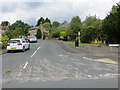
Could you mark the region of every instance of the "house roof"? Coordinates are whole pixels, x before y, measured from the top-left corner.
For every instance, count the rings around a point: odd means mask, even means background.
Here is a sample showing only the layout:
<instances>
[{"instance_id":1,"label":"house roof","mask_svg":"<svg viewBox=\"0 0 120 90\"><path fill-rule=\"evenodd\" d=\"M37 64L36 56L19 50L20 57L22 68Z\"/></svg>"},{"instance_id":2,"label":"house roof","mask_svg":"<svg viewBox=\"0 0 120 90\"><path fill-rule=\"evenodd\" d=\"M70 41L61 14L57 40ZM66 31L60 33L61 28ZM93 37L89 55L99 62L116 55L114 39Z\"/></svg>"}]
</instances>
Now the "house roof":
<instances>
[{"instance_id":1,"label":"house roof","mask_svg":"<svg viewBox=\"0 0 120 90\"><path fill-rule=\"evenodd\" d=\"M8 26L0 26L0 29L8 29Z\"/></svg>"},{"instance_id":2,"label":"house roof","mask_svg":"<svg viewBox=\"0 0 120 90\"><path fill-rule=\"evenodd\" d=\"M40 26L36 26L29 29L30 30L35 30L40 28Z\"/></svg>"},{"instance_id":3,"label":"house roof","mask_svg":"<svg viewBox=\"0 0 120 90\"><path fill-rule=\"evenodd\" d=\"M68 27L69 24L64 24L62 25L61 25L57 28L64 28Z\"/></svg>"}]
</instances>

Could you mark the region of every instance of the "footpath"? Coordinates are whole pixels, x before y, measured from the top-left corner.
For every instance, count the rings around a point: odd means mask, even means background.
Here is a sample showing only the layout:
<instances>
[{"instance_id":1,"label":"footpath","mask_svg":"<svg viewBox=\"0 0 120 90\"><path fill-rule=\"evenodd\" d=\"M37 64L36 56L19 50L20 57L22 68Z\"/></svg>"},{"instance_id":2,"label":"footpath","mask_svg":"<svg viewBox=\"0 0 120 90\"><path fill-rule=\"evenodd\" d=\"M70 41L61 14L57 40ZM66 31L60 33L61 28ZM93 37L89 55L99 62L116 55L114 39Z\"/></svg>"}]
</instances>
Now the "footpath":
<instances>
[{"instance_id":1,"label":"footpath","mask_svg":"<svg viewBox=\"0 0 120 90\"><path fill-rule=\"evenodd\" d=\"M0 49L0 55L4 54L8 51L6 49Z\"/></svg>"},{"instance_id":2,"label":"footpath","mask_svg":"<svg viewBox=\"0 0 120 90\"><path fill-rule=\"evenodd\" d=\"M100 47L92 45L90 46L82 46L76 47L72 45L64 43L65 42L59 41L58 42L60 46L63 50L68 52L74 55L76 55L83 58L90 60L92 60L100 62L109 63L114 64L118 64L118 62L120 58L120 47L119 49L116 47L102 46Z\"/></svg>"}]
</instances>

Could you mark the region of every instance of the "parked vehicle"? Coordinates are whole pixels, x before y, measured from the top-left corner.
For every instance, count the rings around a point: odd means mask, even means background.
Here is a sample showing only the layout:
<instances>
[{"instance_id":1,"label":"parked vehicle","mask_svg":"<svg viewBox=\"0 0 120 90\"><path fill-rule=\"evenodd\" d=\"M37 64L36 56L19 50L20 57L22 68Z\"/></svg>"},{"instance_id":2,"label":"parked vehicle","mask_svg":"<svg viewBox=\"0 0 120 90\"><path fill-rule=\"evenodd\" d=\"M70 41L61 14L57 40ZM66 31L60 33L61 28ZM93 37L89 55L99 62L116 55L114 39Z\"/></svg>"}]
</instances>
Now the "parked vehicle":
<instances>
[{"instance_id":1,"label":"parked vehicle","mask_svg":"<svg viewBox=\"0 0 120 90\"><path fill-rule=\"evenodd\" d=\"M26 41L30 42L30 40L29 35L26 39Z\"/></svg>"},{"instance_id":2,"label":"parked vehicle","mask_svg":"<svg viewBox=\"0 0 120 90\"><path fill-rule=\"evenodd\" d=\"M22 50L23 52L28 49L30 49L30 43L24 39L20 38L16 39L12 39L8 42L7 47L7 49L8 53L9 51Z\"/></svg>"},{"instance_id":3,"label":"parked vehicle","mask_svg":"<svg viewBox=\"0 0 120 90\"><path fill-rule=\"evenodd\" d=\"M28 36L28 38L26 40L30 42L36 42L37 44L37 40L36 36Z\"/></svg>"},{"instance_id":4,"label":"parked vehicle","mask_svg":"<svg viewBox=\"0 0 120 90\"><path fill-rule=\"evenodd\" d=\"M27 36L20 36L18 37L26 40L27 38Z\"/></svg>"}]
</instances>

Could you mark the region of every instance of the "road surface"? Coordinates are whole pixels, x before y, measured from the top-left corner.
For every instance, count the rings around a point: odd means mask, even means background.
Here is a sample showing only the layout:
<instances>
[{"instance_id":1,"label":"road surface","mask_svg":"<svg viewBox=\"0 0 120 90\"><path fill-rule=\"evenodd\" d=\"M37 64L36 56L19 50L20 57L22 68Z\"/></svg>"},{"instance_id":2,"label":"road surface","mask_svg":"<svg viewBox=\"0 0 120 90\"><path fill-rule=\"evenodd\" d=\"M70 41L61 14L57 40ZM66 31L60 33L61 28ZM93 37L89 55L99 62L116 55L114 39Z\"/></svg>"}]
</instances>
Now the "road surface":
<instances>
[{"instance_id":1,"label":"road surface","mask_svg":"<svg viewBox=\"0 0 120 90\"><path fill-rule=\"evenodd\" d=\"M71 53L65 51L61 48L60 44L54 41L49 41L39 40L38 43L31 43L31 49L24 52L15 52L7 53L2 55L2 62L3 84L3 88L33 88L53 88L63 88L67 87L69 88L73 87L80 88L106 88L117 88L118 86L118 78L117 80L118 74L117 75L118 69L118 65L114 64L110 64L101 62L98 62L86 59L83 57L78 57L75 55Z\"/></svg>"}]
</instances>

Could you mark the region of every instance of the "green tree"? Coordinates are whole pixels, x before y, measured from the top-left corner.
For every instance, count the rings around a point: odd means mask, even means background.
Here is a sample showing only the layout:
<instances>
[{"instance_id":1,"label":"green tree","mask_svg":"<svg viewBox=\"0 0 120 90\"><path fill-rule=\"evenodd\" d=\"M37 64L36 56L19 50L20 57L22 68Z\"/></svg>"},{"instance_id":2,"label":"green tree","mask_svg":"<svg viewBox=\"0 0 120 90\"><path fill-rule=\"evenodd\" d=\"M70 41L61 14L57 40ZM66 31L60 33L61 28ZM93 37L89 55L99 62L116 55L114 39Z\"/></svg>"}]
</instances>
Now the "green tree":
<instances>
[{"instance_id":1,"label":"green tree","mask_svg":"<svg viewBox=\"0 0 120 90\"><path fill-rule=\"evenodd\" d=\"M43 24L43 27L49 29L51 25L51 24L47 22Z\"/></svg>"},{"instance_id":2,"label":"green tree","mask_svg":"<svg viewBox=\"0 0 120 90\"><path fill-rule=\"evenodd\" d=\"M81 20L78 16L74 16L76 17L73 17L70 23L69 29L68 32L72 39L75 39L77 37L78 33L81 29Z\"/></svg>"},{"instance_id":3,"label":"green tree","mask_svg":"<svg viewBox=\"0 0 120 90\"><path fill-rule=\"evenodd\" d=\"M118 6L114 5L113 6L111 12L112 13L116 13L117 11Z\"/></svg>"},{"instance_id":4,"label":"green tree","mask_svg":"<svg viewBox=\"0 0 120 90\"><path fill-rule=\"evenodd\" d=\"M41 26L39 25L44 23L44 18L42 17L39 19L38 20L36 26Z\"/></svg>"},{"instance_id":5,"label":"green tree","mask_svg":"<svg viewBox=\"0 0 120 90\"><path fill-rule=\"evenodd\" d=\"M63 21L65 22L61 23L61 25L67 24L67 21Z\"/></svg>"},{"instance_id":6,"label":"green tree","mask_svg":"<svg viewBox=\"0 0 120 90\"><path fill-rule=\"evenodd\" d=\"M41 39L42 38L42 34L40 29L37 30L37 35L36 35L38 39Z\"/></svg>"},{"instance_id":7,"label":"green tree","mask_svg":"<svg viewBox=\"0 0 120 90\"><path fill-rule=\"evenodd\" d=\"M9 26L11 24L7 21L2 21L1 26Z\"/></svg>"},{"instance_id":8,"label":"green tree","mask_svg":"<svg viewBox=\"0 0 120 90\"><path fill-rule=\"evenodd\" d=\"M52 24L52 26L56 28L60 26L60 23L58 21L54 21Z\"/></svg>"},{"instance_id":9,"label":"green tree","mask_svg":"<svg viewBox=\"0 0 120 90\"><path fill-rule=\"evenodd\" d=\"M46 18L44 21L44 23L50 23L51 25L51 23L50 19Z\"/></svg>"},{"instance_id":10,"label":"green tree","mask_svg":"<svg viewBox=\"0 0 120 90\"><path fill-rule=\"evenodd\" d=\"M18 20L10 26L10 30L14 30L18 31L18 34L21 35L28 35L28 31L30 27L31 29L31 26L26 23L25 23L20 20Z\"/></svg>"},{"instance_id":11,"label":"green tree","mask_svg":"<svg viewBox=\"0 0 120 90\"><path fill-rule=\"evenodd\" d=\"M27 36L29 33L29 31L28 31L30 27L31 26L26 25L24 29L24 34Z\"/></svg>"},{"instance_id":12,"label":"green tree","mask_svg":"<svg viewBox=\"0 0 120 90\"><path fill-rule=\"evenodd\" d=\"M115 8L113 9L112 10L107 16L104 20L103 23L103 31L105 35L106 39L105 37L106 41L108 41L110 43L120 43L120 5L117 5L116 11Z\"/></svg>"},{"instance_id":13,"label":"green tree","mask_svg":"<svg viewBox=\"0 0 120 90\"><path fill-rule=\"evenodd\" d=\"M51 27L50 31L49 35L50 33L50 38L58 38L63 35L63 36L67 36L67 30L64 28L52 28Z\"/></svg>"},{"instance_id":14,"label":"green tree","mask_svg":"<svg viewBox=\"0 0 120 90\"><path fill-rule=\"evenodd\" d=\"M52 38L56 38L60 37L60 31L55 30L57 31L53 31L52 30L51 35Z\"/></svg>"},{"instance_id":15,"label":"green tree","mask_svg":"<svg viewBox=\"0 0 120 90\"><path fill-rule=\"evenodd\" d=\"M60 32L58 28L51 28L49 34L50 36L48 37L53 38L58 38L60 36Z\"/></svg>"},{"instance_id":16,"label":"green tree","mask_svg":"<svg viewBox=\"0 0 120 90\"><path fill-rule=\"evenodd\" d=\"M91 43L90 42L95 40L96 39L101 39L102 38L101 34L102 36L102 20L101 20L95 16L89 16L85 18L87 19L83 22L82 26L81 35L81 40L82 42L86 42L89 43L87 42Z\"/></svg>"},{"instance_id":17,"label":"green tree","mask_svg":"<svg viewBox=\"0 0 120 90\"><path fill-rule=\"evenodd\" d=\"M4 35L5 35L10 39L13 37L19 36L20 35L20 31L18 30L7 30L3 33L1 34Z\"/></svg>"},{"instance_id":18,"label":"green tree","mask_svg":"<svg viewBox=\"0 0 120 90\"><path fill-rule=\"evenodd\" d=\"M17 28L22 28L23 29L25 25L23 24L25 23L20 20L18 20L10 26L11 31L12 30L15 30Z\"/></svg>"},{"instance_id":19,"label":"green tree","mask_svg":"<svg viewBox=\"0 0 120 90\"><path fill-rule=\"evenodd\" d=\"M16 22L11 25L9 30L7 30L2 34L4 35L8 35L6 36L10 39L14 37L17 37L21 35L28 35L28 30L31 26L25 23L20 20L17 20Z\"/></svg>"}]
</instances>

